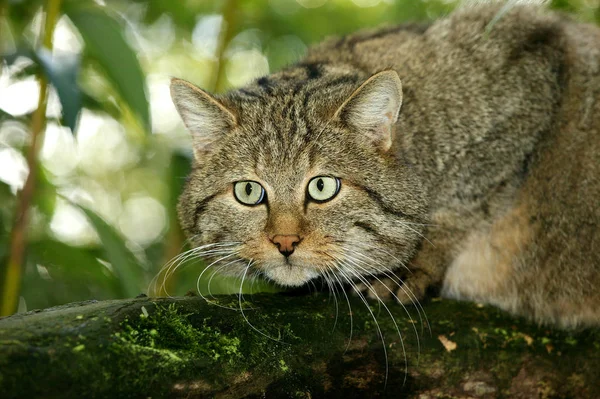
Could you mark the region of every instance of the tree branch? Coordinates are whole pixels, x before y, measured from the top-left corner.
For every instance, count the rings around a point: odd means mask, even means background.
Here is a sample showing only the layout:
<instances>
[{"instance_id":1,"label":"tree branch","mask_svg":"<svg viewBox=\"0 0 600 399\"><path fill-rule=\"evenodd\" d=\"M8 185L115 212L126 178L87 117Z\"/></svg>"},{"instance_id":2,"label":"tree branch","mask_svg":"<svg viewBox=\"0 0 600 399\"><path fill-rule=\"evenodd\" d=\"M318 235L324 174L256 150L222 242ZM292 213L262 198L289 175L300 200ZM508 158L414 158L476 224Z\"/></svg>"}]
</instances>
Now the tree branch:
<instances>
[{"instance_id":1,"label":"tree branch","mask_svg":"<svg viewBox=\"0 0 600 399\"><path fill-rule=\"evenodd\" d=\"M243 315L239 310L238 296L217 297L212 304L196 297L123 300L79 303L42 311L16 315L0 320L0 390L5 398L28 397L209 397L230 398L253 397L297 397L490 398L503 397L600 398L600 331L583 331L576 334L541 328L509 317L497 309L450 301L434 301L424 306L432 329L420 323L416 308L410 308L412 321L399 305L389 304L399 330L383 308L374 303L370 305L383 334L383 345L371 314L358 298L350 297L351 317L345 302L337 303L325 295L294 296L277 294L246 297L252 302L242 301Z\"/></svg>"}]
</instances>

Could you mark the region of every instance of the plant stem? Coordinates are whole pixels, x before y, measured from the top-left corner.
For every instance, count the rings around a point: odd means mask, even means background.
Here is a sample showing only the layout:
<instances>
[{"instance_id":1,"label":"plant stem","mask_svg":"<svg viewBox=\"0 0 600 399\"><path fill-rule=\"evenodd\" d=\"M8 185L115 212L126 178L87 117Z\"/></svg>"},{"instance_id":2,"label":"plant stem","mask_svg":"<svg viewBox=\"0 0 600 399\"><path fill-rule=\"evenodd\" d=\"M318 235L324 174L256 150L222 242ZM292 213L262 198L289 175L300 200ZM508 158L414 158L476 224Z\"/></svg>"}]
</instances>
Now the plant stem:
<instances>
[{"instance_id":1,"label":"plant stem","mask_svg":"<svg viewBox=\"0 0 600 399\"><path fill-rule=\"evenodd\" d=\"M42 136L46 123L46 116L48 89L48 82L45 76L41 74L37 77L39 81L39 93L38 106L32 117L31 126L31 142L27 155L27 163L29 171L25 184L18 197L15 221L11 232L10 251L9 259L5 267L1 293L0 316L12 315L16 310L21 287L21 282L24 265L26 242L26 232L30 207L34 196L38 164L38 153L43 140ZM46 4L45 22L40 33L42 40L42 46L50 50L52 49L52 40L55 26L58 19L62 0L48 0Z\"/></svg>"},{"instance_id":2,"label":"plant stem","mask_svg":"<svg viewBox=\"0 0 600 399\"><path fill-rule=\"evenodd\" d=\"M3 21L6 17L7 14L8 16L8 3L4 0L0 0L0 53L5 53L4 42L5 39L3 39L4 35L4 26ZM8 20L6 22L8 25Z\"/></svg>"},{"instance_id":3,"label":"plant stem","mask_svg":"<svg viewBox=\"0 0 600 399\"><path fill-rule=\"evenodd\" d=\"M223 23L224 29L221 30L218 40L217 55L217 63L215 67L214 75L212 86L208 89L214 92L218 92L224 89L225 72L224 63L224 56L225 50L232 37L235 30L235 14L237 7L238 0L227 0L224 6L222 14L223 16Z\"/></svg>"}]
</instances>

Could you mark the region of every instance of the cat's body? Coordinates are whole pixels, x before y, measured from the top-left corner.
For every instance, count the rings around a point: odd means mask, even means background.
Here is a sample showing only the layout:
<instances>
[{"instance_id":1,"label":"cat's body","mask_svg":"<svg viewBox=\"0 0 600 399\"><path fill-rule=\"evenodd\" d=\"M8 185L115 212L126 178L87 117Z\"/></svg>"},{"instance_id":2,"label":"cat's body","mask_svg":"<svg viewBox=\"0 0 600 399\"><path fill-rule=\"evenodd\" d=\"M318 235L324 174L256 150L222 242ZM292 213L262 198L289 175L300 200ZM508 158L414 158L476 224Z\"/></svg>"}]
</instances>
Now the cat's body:
<instances>
[{"instance_id":1,"label":"cat's body","mask_svg":"<svg viewBox=\"0 0 600 399\"><path fill-rule=\"evenodd\" d=\"M371 296L391 296L392 291L404 303L423 296L427 287L441 285L444 296L490 303L538 321L567 327L600 324L600 28L574 23L535 7L516 6L498 19L499 5L466 8L430 25L410 25L361 33L325 42L313 48L301 63L216 99L180 80L173 83L173 98L194 138L197 163L179 207L183 227L196 245L229 241L241 263L224 266L224 272L257 272L283 285L298 285L320 275L334 283L360 281ZM256 206L243 205L259 188L246 182L258 183L266 190ZM406 284L399 288L390 270L394 269ZM364 278L377 273L377 280ZM324 193L332 196L316 201Z\"/></svg>"}]
</instances>

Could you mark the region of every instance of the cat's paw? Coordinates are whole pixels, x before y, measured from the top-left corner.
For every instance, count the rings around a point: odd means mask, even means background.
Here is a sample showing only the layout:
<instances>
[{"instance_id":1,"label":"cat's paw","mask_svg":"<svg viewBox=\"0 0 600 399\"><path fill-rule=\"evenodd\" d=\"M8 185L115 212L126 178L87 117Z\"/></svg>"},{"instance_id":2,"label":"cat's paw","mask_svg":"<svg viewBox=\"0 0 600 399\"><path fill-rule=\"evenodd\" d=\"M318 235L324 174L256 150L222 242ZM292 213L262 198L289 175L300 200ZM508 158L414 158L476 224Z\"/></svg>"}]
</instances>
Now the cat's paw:
<instances>
[{"instance_id":1,"label":"cat's paw","mask_svg":"<svg viewBox=\"0 0 600 399\"><path fill-rule=\"evenodd\" d=\"M359 293L369 298L382 300L384 301L395 300L402 304L416 304L425 297L426 290L431 283L431 279L428 275L417 270L402 279L396 278L383 278L373 279L365 283L358 283L353 286L353 293L358 294Z\"/></svg>"},{"instance_id":2,"label":"cat's paw","mask_svg":"<svg viewBox=\"0 0 600 399\"><path fill-rule=\"evenodd\" d=\"M379 278L381 279L374 280L367 283L358 283L353 286L353 291L356 295L361 294L369 298L374 299L379 299L384 301L388 301L395 298L395 290L398 289L398 284L389 278Z\"/></svg>"},{"instance_id":3,"label":"cat's paw","mask_svg":"<svg viewBox=\"0 0 600 399\"><path fill-rule=\"evenodd\" d=\"M425 294L427 289L431 283L431 279L428 275L417 270L405 277L400 286L396 285L396 294L395 296L398 301L403 304L416 304L425 297Z\"/></svg>"}]
</instances>

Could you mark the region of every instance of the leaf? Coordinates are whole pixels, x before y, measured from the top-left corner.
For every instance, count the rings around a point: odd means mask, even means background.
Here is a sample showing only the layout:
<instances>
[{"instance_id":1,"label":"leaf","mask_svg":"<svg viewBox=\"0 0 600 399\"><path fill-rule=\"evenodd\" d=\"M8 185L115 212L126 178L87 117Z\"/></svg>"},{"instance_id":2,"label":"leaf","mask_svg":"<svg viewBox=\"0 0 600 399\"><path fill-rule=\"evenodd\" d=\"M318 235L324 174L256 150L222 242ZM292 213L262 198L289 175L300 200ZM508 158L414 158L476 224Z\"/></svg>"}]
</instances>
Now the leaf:
<instances>
[{"instance_id":1,"label":"leaf","mask_svg":"<svg viewBox=\"0 0 600 399\"><path fill-rule=\"evenodd\" d=\"M79 58L73 55L53 56L51 52L45 48L41 48L36 52L37 60L41 65L48 79L56 90L62 107L63 117L66 123L74 134L78 117L81 111L82 105L81 92L77 83L77 77L79 70Z\"/></svg>"},{"instance_id":2,"label":"leaf","mask_svg":"<svg viewBox=\"0 0 600 399\"><path fill-rule=\"evenodd\" d=\"M82 105L81 92L77 82L77 78L80 63L78 57L73 55L69 55L53 56L51 51L45 48L34 51L30 48L26 47L22 47L13 52L3 55L2 58L7 65L12 65L18 58L23 57L28 58L35 63L31 66L26 67L20 74L27 76L38 71L36 66L41 66L41 69L48 80L56 90L62 107L63 119L74 134L78 117L81 111ZM8 115L4 111L0 115L0 120L6 119ZM14 75L15 80L22 76Z\"/></svg>"},{"instance_id":3,"label":"leaf","mask_svg":"<svg viewBox=\"0 0 600 399\"><path fill-rule=\"evenodd\" d=\"M140 284L142 281L142 267L137 260L135 256L127 247L123 238L107 223L98 215L94 212L80 205L77 205L85 214L95 229L103 245L106 256L109 261L112 265L121 283L125 295L129 297L136 297L141 291Z\"/></svg>"},{"instance_id":4,"label":"leaf","mask_svg":"<svg viewBox=\"0 0 600 399\"><path fill-rule=\"evenodd\" d=\"M51 240L45 240L29 243L29 250L36 258L40 263L47 267L52 273L53 269L61 278L61 280L68 280L89 286L92 285L102 285L103 291L107 290L111 292L113 296L123 296L124 294L117 278L113 275L92 255L86 249L70 246L59 241Z\"/></svg>"},{"instance_id":5,"label":"leaf","mask_svg":"<svg viewBox=\"0 0 600 399\"><path fill-rule=\"evenodd\" d=\"M101 65L123 99L140 120L146 131L150 133L150 121L149 108L146 94L144 77L138 59L133 51L126 42L122 33L123 27L114 17L108 14L104 9L96 7L86 7L72 6L66 8L66 14L74 24L85 41L86 49L95 60Z\"/></svg>"},{"instance_id":6,"label":"leaf","mask_svg":"<svg viewBox=\"0 0 600 399\"><path fill-rule=\"evenodd\" d=\"M37 165L36 182L36 191L32 201L40 212L50 220L54 214L56 206L57 192L57 188L48 178L47 173L40 164Z\"/></svg>"},{"instance_id":7,"label":"leaf","mask_svg":"<svg viewBox=\"0 0 600 399\"><path fill-rule=\"evenodd\" d=\"M5 111L1 109L0 110L0 123L6 120L12 120L16 119L16 117Z\"/></svg>"},{"instance_id":8,"label":"leaf","mask_svg":"<svg viewBox=\"0 0 600 399\"><path fill-rule=\"evenodd\" d=\"M457 343L450 340L444 335L439 335L438 338L448 353L456 349L457 347Z\"/></svg>"},{"instance_id":9,"label":"leaf","mask_svg":"<svg viewBox=\"0 0 600 399\"><path fill-rule=\"evenodd\" d=\"M93 111L97 113L104 113L110 116L115 119L119 119L121 112L117 105L110 101L106 100L102 101L95 98L90 95L83 90L82 95L83 106L87 109Z\"/></svg>"},{"instance_id":10,"label":"leaf","mask_svg":"<svg viewBox=\"0 0 600 399\"><path fill-rule=\"evenodd\" d=\"M16 60L21 57L29 58L31 60L35 60L35 55L33 51L28 47L20 47L15 50L8 53L4 53L1 57L4 63L8 66L10 66L15 63Z\"/></svg>"}]
</instances>

